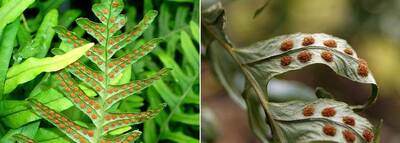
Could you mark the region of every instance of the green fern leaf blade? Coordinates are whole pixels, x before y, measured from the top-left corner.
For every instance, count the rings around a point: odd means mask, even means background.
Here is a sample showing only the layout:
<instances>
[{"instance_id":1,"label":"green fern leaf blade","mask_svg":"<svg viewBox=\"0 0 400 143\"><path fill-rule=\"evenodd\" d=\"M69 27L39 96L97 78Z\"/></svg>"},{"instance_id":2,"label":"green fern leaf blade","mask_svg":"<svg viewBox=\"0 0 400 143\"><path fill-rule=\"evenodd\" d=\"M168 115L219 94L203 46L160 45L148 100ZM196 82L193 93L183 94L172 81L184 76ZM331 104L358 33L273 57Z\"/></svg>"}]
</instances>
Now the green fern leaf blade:
<instances>
[{"instance_id":1,"label":"green fern leaf blade","mask_svg":"<svg viewBox=\"0 0 400 143\"><path fill-rule=\"evenodd\" d=\"M68 31L66 28L59 26L55 26L54 29L58 35L61 40L66 42L66 43L71 45L75 48L85 44L90 43L90 42L82 38L80 38L73 32ZM105 65L103 65L105 61L104 56L104 51L101 46L97 45L95 45L95 46L91 48L86 52L85 56L97 65L101 69L105 69L101 67Z\"/></svg>"},{"instance_id":2,"label":"green fern leaf blade","mask_svg":"<svg viewBox=\"0 0 400 143\"><path fill-rule=\"evenodd\" d=\"M107 34L108 33L106 33L108 29L106 26L101 23L97 23L89 20L90 19L84 18L78 18L76 21L77 24L89 34L95 38L101 45L105 45L106 43L105 38L106 40Z\"/></svg>"},{"instance_id":3,"label":"green fern leaf blade","mask_svg":"<svg viewBox=\"0 0 400 143\"><path fill-rule=\"evenodd\" d=\"M89 142L89 141L93 135L91 130L85 128L75 123L69 119L50 108L46 106L38 101L34 100L31 100L31 105L35 112L58 128L60 130L73 140L77 142Z\"/></svg>"},{"instance_id":4,"label":"green fern leaf blade","mask_svg":"<svg viewBox=\"0 0 400 143\"><path fill-rule=\"evenodd\" d=\"M133 31L123 33L123 34L116 36L111 37L110 41L108 42L109 44L107 53L108 51L107 59L110 59L115 53L117 51L121 49L132 42L136 40L139 36L143 34L143 33L151 24L154 20L158 13L157 11L150 11L148 12L147 12L143 19L139 24L134 27Z\"/></svg>"},{"instance_id":5,"label":"green fern leaf blade","mask_svg":"<svg viewBox=\"0 0 400 143\"><path fill-rule=\"evenodd\" d=\"M110 70L109 74L117 75L121 73L125 68L126 70L127 65L133 64L134 63L151 52L152 51L153 51L162 40L163 39L153 39L147 42L138 49L133 50L132 52L121 57L116 59L111 60L111 62L107 65Z\"/></svg>"},{"instance_id":6,"label":"green fern leaf blade","mask_svg":"<svg viewBox=\"0 0 400 143\"><path fill-rule=\"evenodd\" d=\"M137 93L151 85L154 82L161 79L161 77L166 76L170 69L166 68L161 70L155 75L149 78L142 80L136 80L127 84L119 85L111 85L106 92L111 96L108 96L105 101L106 103L105 108L107 109L112 106L112 105L129 96L133 94Z\"/></svg>"},{"instance_id":7,"label":"green fern leaf blade","mask_svg":"<svg viewBox=\"0 0 400 143\"><path fill-rule=\"evenodd\" d=\"M115 19L110 19L111 22L108 27L102 23L100 23L94 22L86 18L79 18L76 20L77 24L95 38L103 45L105 45L106 40L105 42L104 40L107 35L111 36L113 35L125 25L127 19L125 15L121 14L121 15L115 17Z\"/></svg>"},{"instance_id":8,"label":"green fern leaf blade","mask_svg":"<svg viewBox=\"0 0 400 143\"><path fill-rule=\"evenodd\" d=\"M105 25L107 25L111 23L114 23L112 19L115 19L116 16L120 16L118 15L122 12L124 5L124 4L122 0L106 0L101 3L93 5L92 10L99 20Z\"/></svg>"},{"instance_id":9,"label":"green fern leaf blade","mask_svg":"<svg viewBox=\"0 0 400 143\"><path fill-rule=\"evenodd\" d=\"M150 119L151 119L158 115L166 106L166 104L162 104L156 108L148 110L148 111L137 113L112 113L105 116L105 119L106 121L104 126L105 132L112 131L112 130L127 126L138 124Z\"/></svg>"},{"instance_id":10,"label":"green fern leaf blade","mask_svg":"<svg viewBox=\"0 0 400 143\"><path fill-rule=\"evenodd\" d=\"M17 140L18 143L36 143L38 142L22 134L16 134L12 136Z\"/></svg>"},{"instance_id":11,"label":"green fern leaf blade","mask_svg":"<svg viewBox=\"0 0 400 143\"><path fill-rule=\"evenodd\" d=\"M101 91L104 90L105 84L104 86L103 82L105 79L101 72L94 71L94 70L78 61L77 61L67 67L67 70L71 73L78 78L83 81L95 90L97 91Z\"/></svg>"},{"instance_id":12,"label":"green fern leaf blade","mask_svg":"<svg viewBox=\"0 0 400 143\"><path fill-rule=\"evenodd\" d=\"M61 81L60 83L61 87L60 85L58 88L65 96L70 99L73 104L79 109L87 115L94 121L96 122L98 118L100 113L99 109L101 108L101 105L96 101L85 95L83 91L79 88L78 83L77 83L69 76L67 72L63 71L57 73L56 80Z\"/></svg>"},{"instance_id":13,"label":"green fern leaf blade","mask_svg":"<svg viewBox=\"0 0 400 143\"><path fill-rule=\"evenodd\" d=\"M132 142L138 139L142 133L138 130L135 130L124 134L120 136L114 137L103 138L101 141L109 143L108 142L122 143L125 143Z\"/></svg>"},{"instance_id":14,"label":"green fern leaf blade","mask_svg":"<svg viewBox=\"0 0 400 143\"><path fill-rule=\"evenodd\" d=\"M113 82L125 70L138 60L152 51L163 40L159 39L154 39L147 42L139 48L119 58L113 58L113 55L118 51L134 41L142 35L147 28L151 25L158 13L157 11L150 11L146 13L142 21L129 32L114 36L127 22L127 17L121 13L123 9L123 0L101 0L101 3L93 5L92 10L101 22L95 22L85 18L76 19L76 23L90 35L99 42L86 52L85 56L98 67L98 70L80 61L74 63L70 65L64 70L56 73L55 77L58 84L57 89L61 91L74 105L91 119L95 128L83 133L82 137L88 137L84 135L90 134L92 138L85 138L81 141L79 137L72 140L82 142L124 142L131 142L137 139L141 135L141 131L134 131L121 135L115 136L108 132L119 128L141 123L154 117L166 106L139 113L109 113L107 110L117 102L150 86L156 81L167 74L170 69L163 69L153 76L149 78L141 80L137 80L127 84L118 85L114 85ZM71 49L89 42L63 27L55 27L54 29L65 43L71 45ZM90 97L79 87L79 84L85 85L86 89L93 89L99 96L94 95ZM76 81L70 74L80 80ZM105 118L113 120L106 120Z\"/></svg>"},{"instance_id":15,"label":"green fern leaf blade","mask_svg":"<svg viewBox=\"0 0 400 143\"><path fill-rule=\"evenodd\" d=\"M83 45L89 43L91 43L90 42L82 38L79 38L79 36L73 32L72 32L61 26L56 26L53 28L58 35L60 39L73 46L73 48L80 47L78 46Z\"/></svg>"}]
</instances>

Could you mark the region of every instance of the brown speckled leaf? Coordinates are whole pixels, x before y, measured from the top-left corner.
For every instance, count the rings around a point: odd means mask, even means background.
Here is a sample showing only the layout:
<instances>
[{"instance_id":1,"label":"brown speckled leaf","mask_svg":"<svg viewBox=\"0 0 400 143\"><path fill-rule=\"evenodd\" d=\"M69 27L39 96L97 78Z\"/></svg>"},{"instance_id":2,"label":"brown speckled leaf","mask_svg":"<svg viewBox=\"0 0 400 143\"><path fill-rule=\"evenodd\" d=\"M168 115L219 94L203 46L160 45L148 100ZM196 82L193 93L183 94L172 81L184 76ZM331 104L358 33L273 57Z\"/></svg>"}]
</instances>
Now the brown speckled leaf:
<instances>
[{"instance_id":1,"label":"brown speckled leaf","mask_svg":"<svg viewBox=\"0 0 400 143\"><path fill-rule=\"evenodd\" d=\"M373 138L373 134L372 131L373 127L368 120L353 112L353 110L345 103L329 99L319 99L311 102L295 101L280 103L269 103L269 106L272 112L272 116L284 133L286 137L284 142L296 143L320 141L331 142L348 142L352 139L350 134L354 135L354 143L360 143L367 142L367 138L371 142ZM368 132L370 132L372 136L367 136Z\"/></svg>"},{"instance_id":2,"label":"brown speckled leaf","mask_svg":"<svg viewBox=\"0 0 400 143\"><path fill-rule=\"evenodd\" d=\"M99 20L99 22L95 22L85 18L80 18L76 20L77 24L96 40L98 43L85 53L85 57L89 59L98 69L89 65L89 62L78 61L70 65L62 71L57 72L54 80L58 83L57 87L74 105L91 119L90 130L76 125L67 118L36 101L32 105L37 113L60 129L64 133L76 142L85 143L97 143L101 141L124 142L132 142L140 136L141 131L134 131L129 134L122 135L109 138L107 133L111 130L144 122L156 116L163 108L135 114L133 113L110 113L109 108L123 99L136 93L147 87L151 86L154 81L159 80L166 75L169 69L162 69L153 77L146 79L138 79L123 85L114 85L113 81L116 77L120 76L125 69L130 68L132 64L155 49L161 41L161 39L153 39L143 44L143 46L132 50L132 53L125 53L125 55L115 58L114 54L141 36L150 24L151 25L158 13L157 11L151 10L146 13L142 21L132 29L129 29L124 33L117 35L122 27L126 24L127 17L121 13L124 7L123 0L101 0L101 3L93 5L92 10ZM79 37L74 33L60 26L54 28L67 47L65 50L73 49L89 42ZM98 96L89 96L79 87L80 81L96 92ZM58 116L61 120L52 116L53 115ZM113 115L106 120L109 115Z\"/></svg>"},{"instance_id":3,"label":"brown speckled leaf","mask_svg":"<svg viewBox=\"0 0 400 143\"><path fill-rule=\"evenodd\" d=\"M308 34L298 33L296 34L286 35L273 38L268 40L255 43L247 47L233 49L240 59L241 62L246 65L251 72L262 85L262 87L266 87L267 82L275 76L281 74L294 70L298 70L310 65L317 64L322 64L328 66L339 75L356 82L368 84L372 84L372 94L365 106L369 105L375 101L377 96L377 87L376 82L366 62L358 57L356 53L346 41L330 35L324 34Z\"/></svg>"}]
</instances>

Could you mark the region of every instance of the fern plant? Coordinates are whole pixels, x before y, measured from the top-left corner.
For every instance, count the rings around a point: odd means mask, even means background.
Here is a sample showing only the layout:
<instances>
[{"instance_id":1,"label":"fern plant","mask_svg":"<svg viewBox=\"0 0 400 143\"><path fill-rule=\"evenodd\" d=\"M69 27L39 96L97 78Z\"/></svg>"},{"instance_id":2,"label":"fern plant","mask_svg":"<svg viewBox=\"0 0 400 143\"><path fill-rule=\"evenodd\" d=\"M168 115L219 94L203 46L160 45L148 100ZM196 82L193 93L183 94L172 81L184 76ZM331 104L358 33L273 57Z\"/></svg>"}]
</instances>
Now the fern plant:
<instances>
[{"instance_id":1,"label":"fern plant","mask_svg":"<svg viewBox=\"0 0 400 143\"><path fill-rule=\"evenodd\" d=\"M350 143L375 142L379 142L379 127L374 129L372 124L365 118L355 113L368 107L376 101L378 87L366 61L358 57L353 48L344 40L330 35L318 33L314 34L306 33L299 33L280 36L263 41L258 42L246 47L237 48L230 42L228 37L223 30L225 22L224 10L221 3L217 3L203 11L204 20L202 23L205 37L203 42L205 46L209 46L209 55L215 71L227 90L246 107L248 113L250 124L253 131L261 141L265 143L274 142L289 143L296 142L345 142ZM330 93L324 90L317 89L316 95L309 95L315 97L310 100L298 98L289 98L282 100L282 97L276 97L268 95L268 90L267 86L271 79L278 75L303 68L315 64L321 64L327 66L339 75L355 82L371 85L372 90L371 95L364 105L352 105L334 100ZM239 85L233 81L233 74L236 70L241 72L242 76L246 79L245 83Z\"/></svg>"},{"instance_id":2,"label":"fern plant","mask_svg":"<svg viewBox=\"0 0 400 143\"><path fill-rule=\"evenodd\" d=\"M96 45L87 51L84 59L75 62L63 70L56 73L52 77L56 84L54 86L68 98L74 105L91 119L92 124L86 127L74 122L58 112L35 100L31 100L33 109L42 117L47 120L59 129L75 142L87 143L108 142L131 142L138 138L141 132L137 130L131 131L121 135L115 136L106 134L111 131L123 127L141 123L152 118L158 114L165 105L163 104L156 108L145 112L135 113L121 113L111 112L110 108L123 99L133 94L138 93L143 89L151 85L154 81L158 80L167 73L169 69L162 69L155 75L149 78L141 80L136 80L126 84L115 84L122 72L129 66L153 50L162 39L152 39L133 51L118 58L113 58L114 54L139 37L153 21L157 15L157 11L150 11L144 16L143 20L130 31L116 35L125 24L127 20L125 16L120 14L124 5L122 0L103 0L101 3L93 5L92 10L101 23L91 21L86 18L80 18L76 20L77 24L98 41ZM57 26L55 31L64 42L72 47L77 47L91 42L84 39L80 38L74 33L69 31L65 27ZM97 93L95 96L88 96L81 88L77 82L81 81Z\"/></svg>"}]
</instances>

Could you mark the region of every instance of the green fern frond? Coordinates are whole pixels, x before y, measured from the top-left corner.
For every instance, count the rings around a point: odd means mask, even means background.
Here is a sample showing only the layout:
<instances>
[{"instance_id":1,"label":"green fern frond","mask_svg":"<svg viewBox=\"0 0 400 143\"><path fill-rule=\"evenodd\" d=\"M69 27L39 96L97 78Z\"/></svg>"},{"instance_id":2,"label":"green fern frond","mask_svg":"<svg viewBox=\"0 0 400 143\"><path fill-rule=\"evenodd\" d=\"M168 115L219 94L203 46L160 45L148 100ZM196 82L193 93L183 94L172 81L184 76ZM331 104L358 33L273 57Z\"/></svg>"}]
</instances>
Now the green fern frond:
<instances>
[{"instance_id":1,"label":"green fern frond","mask_svg":"<svg viewBox=\"0 0 400 143\"><path fill-rule=\"evenodd\" d=\"M155 75L147 79L131 81L132 82L120 85L113 85L115 79L132 64L152 51L163 40L159 39L153 39L148 41L139 48L135 49L130 53L114 58L115 53L134 41L141 35L154 20L157 15L158 11L150 11L146 13L142 21L131 30L121 34L116 35L125 24L128 18L121 14L124 5L122 0L103 0L101 3L93 5L92 10L100 22L95 22L85 18L80 18L76 20L77 24L89 34L96 39L98 43L92 48L88 50L84 56L88 61L83 60L77 61L67 67L63 70L56 73L53 77L57 84L56 88L61 92L80 110L92 120L93 125L87 128L80 125L69 119L64 115L35 100L31 101L33 109L42 117L54 125L74 141L83 143L88 142L92 143L113 141L114 142L130 142L135 140L140 136L141 132L136 130L117 136L110 136L108 133L113 130L123 127L141 123L154 117L166 106L163 104L159 107L145 112L137 113L112 113L108 109L123 99L144 89L167 74L170 69L162 69ZM56 32L66 45L75 48L91 42L80 37L66 28L59 26L54 28ZM79 81L96 92L98 96L93 97L86 95L79 85Z\"/></svg>"}]
</instances>

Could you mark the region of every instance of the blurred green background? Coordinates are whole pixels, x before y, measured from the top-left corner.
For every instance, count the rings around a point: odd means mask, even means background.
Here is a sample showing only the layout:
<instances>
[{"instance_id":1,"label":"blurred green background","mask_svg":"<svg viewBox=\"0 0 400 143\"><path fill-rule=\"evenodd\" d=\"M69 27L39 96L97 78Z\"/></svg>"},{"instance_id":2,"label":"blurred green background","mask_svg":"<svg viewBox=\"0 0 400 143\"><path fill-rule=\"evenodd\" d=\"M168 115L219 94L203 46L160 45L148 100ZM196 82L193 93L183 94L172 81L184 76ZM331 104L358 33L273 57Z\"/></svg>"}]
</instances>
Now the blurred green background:
<instances>
[{"instance_id":1,"label":"blurred green background","mask_svg":"<svg viewBox=\"0 0 400 143\"><path fill-rule=\"evenodd\" d=\"M252 18L257 8L261 7L266 2L262 0L239 0L231 1L227 0L223 3L226 9L227 21L226 32L237 46L245 46L254 42L285 34L301 32L308 33L327 33L347 40L353 47L359 56L367 61L379 87L379 97L376 103L361 114L375 124L382 118L384 122L381 139L383 143L398 143L400 139L400 77L396 75L400 72L400 27L400 0L278 0L272 0L266 8L255 18ZM207 60L202 59L202 105L206 105L215 115L217 130L221 133L217 137L216 143L257 142L248 125L246 112L237 105L226 93L213 74ZM356 83L338 76L328 68L320 65L316 65L280 76L283 79L299 81L313 88L319 86L323 87L336 96L337 100L344 101L350 104L359 104L364 102L370 94L370 86Z\"/></svg>"}]
</instances>

